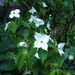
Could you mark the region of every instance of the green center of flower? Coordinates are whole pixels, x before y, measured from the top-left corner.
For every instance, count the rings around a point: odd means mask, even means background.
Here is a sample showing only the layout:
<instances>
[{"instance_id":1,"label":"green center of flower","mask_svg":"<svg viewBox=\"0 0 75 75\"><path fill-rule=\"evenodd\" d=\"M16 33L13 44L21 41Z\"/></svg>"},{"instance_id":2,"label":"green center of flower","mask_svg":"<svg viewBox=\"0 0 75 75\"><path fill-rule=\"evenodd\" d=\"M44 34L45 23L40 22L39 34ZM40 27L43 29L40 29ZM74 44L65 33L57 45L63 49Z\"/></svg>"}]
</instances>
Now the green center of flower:
<instances>
[{"instance_id":1,"label":"green center of flower","mask_svg":"<svg viewBox=\"0 0 75 75\"><path fill-rule=\"evenodd\" d=\"M43 41L40 42L43 43Z\"/></svg>"},{"instance_id":2,"label":"green center of flower","mask_svg":"<svg viewBox=\"0 0 75 75\"><path fill-rule=\"evenodd\" d=\"M12 13L15 14L15 12Z\"/></svg>"}]
</instances>

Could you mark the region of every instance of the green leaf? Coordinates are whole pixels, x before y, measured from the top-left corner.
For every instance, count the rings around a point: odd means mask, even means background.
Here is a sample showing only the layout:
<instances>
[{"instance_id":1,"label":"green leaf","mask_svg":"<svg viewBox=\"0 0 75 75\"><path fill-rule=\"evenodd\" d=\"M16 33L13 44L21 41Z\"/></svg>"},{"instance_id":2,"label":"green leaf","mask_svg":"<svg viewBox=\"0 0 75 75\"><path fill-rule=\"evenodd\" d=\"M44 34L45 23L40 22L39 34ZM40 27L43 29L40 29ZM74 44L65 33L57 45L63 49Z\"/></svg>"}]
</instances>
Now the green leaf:
<instances>
[{"instance_id":1,"label":"green leaf","mask_svg":"<svg viewBox=\"0 0 75 75\"><path fill-rule=\"evenodd\" d=\"M55 55L51 57L51 60L54 62L51 62L55 64L53 65L60 66L63 64L63 63L65 59L64 60L64 55L60 56L61 55L57 55L57 58L56 55ZM54 60L53 61L53 59L54 59Z\"/></svg>"},{"instance_id":2,"label":"green leaf","mask_svg":"<svg viewBox=\"0 0 75 75\"><path fill-rule=\"evenodd\" d=\"M48 45L49 47L54 48L55 48L55 44L50 40L49 39Z\"/></svg>"},{"instance_id":3,"label":"green leaf","mask_svg":"<svg viewBox=\"0 0 75 75\"><path fill-rule=\"evenodd\" d=\"M59 71L63 73L64 74L66 74L66 71L64 67L61 67L57 69Z\"/></svg>"},{"instance_id":4,"label":"green leaf","mask_svg":"<svg viewBox=\"0 0 75 75\"><path fill-rule=\"evenodd\" d=\"M7 1L9 0L5 0L5 3L9 2Z\"/></svg>"},{"instance_id":5,"label":"green leaf","mask_svg":"<svg viewBox=\"0 0 75 75\"><path fill-rule=\"evenodd\" d=\"M54 49L53 48L49 48L48 51L48 57L51 57L53 55L54 51Z\"/></svg>"},{"instance_id":6,"label":"green leaf","mask_svg":"<svg viewBox=\"0 0 75 75\"><path fill-rule=\"evenodd\" d=\"M52 70L46 75L55 75L56 70Z\"/></svg>"},{"instance_id":7,"label":"green leaf","mask_svg":"<svg viewBox=\"0 0 75 75\"><path fill-rule=\"evenodd\" d=\"M58 0L62 5L63 1L61 0Z\"/></svg>"},{"instance_id":8,"label":"green leaf","mask_svg":"<svg viewBox=\"0 0 75 75\"><path fill-rule=\"evenodd\" d=\"M50 2L53 7L55 4L53 0L50 1L52 2Z\"/></svg>"},{"instance_id":9,"label":"green leaf","mask_svg":"<svg viewBox=\"0 0 75 75\"><path fill-rule=\"evenodd\" d=\"M60 71L57 71L57 75L62 75Z\"/></svg>"},{"instance_id":10,"label":"green leaf","mask_svg":"<svg viewBox=\"0 0 75 75\"><path fill-rule=\"evenodd\" d=\"M17 65L19 62L20 57L24 54L22 53L26 50L22 50L18 52L15 58L15 64Z\"/></svg>"},{"instance_id":11,"label":"green leaf","mask_svg":"<svg viewBox=\"0 0 75 75\"><path fill-rule=\"evenodd\" d=\"M44 64L44 62L47 57L48 56L47 51L41 49L41 48L38 50L38 54L43 64Z\"/></svg>"},{"instance_id":12,"label":"green leaf","mask_svg":"<svg viewBox=\"0 0 75 75\"><path fill-rule=\"evenodd\" d=\"M33 75L38 75L38 74L40 70L39 66L37 65L36 64L33 68Z\"/></svg>"},{"instance_id":13,"label":"green leaf","mask_svg":"<svg viewBox=\"0 0 75 75\"><path fill-rule=\"evenodd\" d=\"M47 10L42 8L40 10L42 14L45 14Z\"/></svg>"},{"instance_id":14,"label":"green leaf","mask_svg":"<svg viewBox=\"0 0 75 75\"><path fill-rule=\"evenodd\" d=\"M50 58L46 60L45 62L45 66L47 69L47 67L50 63L51 62Z\"/></svg>"},{"instance_id":15,"label":"green leaf","mask_svg":"<svg viewBox=\"0 0 75 75\"><path fill-rule=\"evenodd\" d=\"M27 54L26 57L26 64L31 70L32 67L32 63L33 65L32 60L29 54Z\"/></svg>"},{"instance_id":16,"label":"green leaf","mask_svg":"<svg viewBox=\"0 0 75 75\"><path fill-rule=\"evenodd\" d=\"M69 55L69 49L65 48L65 53L64 51L65 54L64 55L65 59L67 59Z\"/></svg>"},{"instance_id":17,"label":"green leaf","mask_svg":"<svg viewBox=\"0 0 75 75\"><path fill-rule=\"evenodd\" d=\"M1 71L11 71L15 69L16 69L16 67L14 61L10 59L6 59L8 60L4 60L0 65L1 67Z\"/></svg>"},{"instance_id":18,"label":"green leaf","mask_svg":"<svg viewBox=\"0 0 75 75\"><path fill-rule=\"evenodd\" d=\"M30 28L30 27L29 23L22 20L21 22L23 26L28 27L26 28Z\"/></svg>"},{"instance_id":19,"label":"green leaf","mask_svg":"<svg viewBox=\"0 0 75 75\"><path fill-rule=\"evenodd\" d=\"M0 61L4 60L5 56L5 54L1 53L0 54Z\"/></svg>"},{"instance_id":20,"label":"green leaf","mask_svg":"<svg viewBox=\"0 0 75 75\"><path fill-rule=\"evenodd\" d=\"M21 70L24 64L26 54L24 54L20 57L18 65L19 71Z\"/></svg>"},{"instance_id":21,"label":"green leaf","mask_svg":"<svg viewBox=\"0 0 75 75\"><path fill-rule=\"evenodd\" d=\"M10 49L11 48L13 48L13 41L11 39L7 38L2 38L2 42L0 44L0 50L2 50L6 51Z\"/></svg>"},{"instance_id":22,"label":"green leaf","mask_svg":"<svg viewBox=\"0 0 75 75\"><path fill-rule=\"evenodd\" d=\"M18 37L15 39L14 40L13 48L16 48L18 44L21 40L22 39Z\"/></svg>"},{"instance_id":23,"label":"green leaf","mask_svg":"<svg viewBox=\"0 0 75 75\"><path fill-rule=\"evenodd\" d=\"M28 52L32 58L35 54L37 49L32 47L31 46L28 50Z\"/></svg>"},{"instance_id":24,"label":"green leaf","mask_svg":"<svg viewBox=\"0 0 75 75\"><path fill-rule=\"evenodd\" d=\"M74 75L72 71L69 71L69 73L68 71L66 75Z\"/></svg>"},{"instance_id":25,"label":"green leaf","mask_svg":"<svg viewBox=\"0 0 75 75\"><path fill-rule=\"evenodd\" d=\"M15 33L17 29L17 25L16 22L12 21L9 23L8 32L10 32L10 30L14 33Z\"/></svg>"},{"instance_id":26,"label":"green leaf","mask_svg":"<svg viewBox=\"0 0 75 75\"><path fill-rule=\"evenodd\" d=\"M34 22L30 23L30 26L34 29L36 29L36 27L34 23L32 23Z\"/></svg>"},{"instance_id":27,"label":"green leaf","mask_svg":"<svg viewBox=\"0 0 75 75\"><path fill-rule=\"evenodd\" d=\"M17 0L13 0L14 4Z\"/></svg>"},{"instance_id":28,"label":"green leaf","mask_svg":"<svg viewBox=\"0 0 75 75\"><path fill-rule=\"evenodd\" d=\"M29 29L25 29L22 34L23 36L27 38L29 36L30 32L30 30Z\"/></svg>"}]
</instances>

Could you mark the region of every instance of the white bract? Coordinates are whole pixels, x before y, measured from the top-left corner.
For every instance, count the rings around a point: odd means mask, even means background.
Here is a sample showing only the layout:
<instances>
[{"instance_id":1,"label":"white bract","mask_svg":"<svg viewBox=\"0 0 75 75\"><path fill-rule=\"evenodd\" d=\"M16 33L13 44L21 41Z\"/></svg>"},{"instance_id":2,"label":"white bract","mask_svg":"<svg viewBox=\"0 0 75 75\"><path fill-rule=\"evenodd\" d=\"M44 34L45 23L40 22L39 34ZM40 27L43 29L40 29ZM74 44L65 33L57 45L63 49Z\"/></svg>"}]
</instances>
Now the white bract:
<instances>
[{"instance_id":1,"label":"white bract","mask_svg":"<svg viewBox=\"0 0 75 75\"><path fill-rule=\"evenodd\" d=\"M28 21L31 23L33 21L34 21L36 16L31 15L31 17Z\"/></svg>"},{"instance_id":2,"label":"white bract","mask_svg":"<svg viewBox=\"0 0 75 75\"><path fill-rule=\"evenodd\" d=\"M26 47L28 46L26 42L20 42L18 45L18 47L23 47L21 46Z\"/></svg>"},{"instance_id":3,"label":"white bract","mask_svg":"<svg viewBox=\"0 0 75 75\"><path fill-rule=\"evenodd\" d=\"M51 30L49 22L47 23L47 27L50 31Z\"/></svg>"},{"instance_id":4,"label":"white bract","mask_svg":"<svg viewBox=\"0 0 75 75\"><path fill-rule=\"evenodd\" d=\"M58 50L61 56L63 53L64 55L63 48L65 45L65 43L59 43L58 46Z\"/></svg>"},{"instance_id":5,"label":"white bract","mask_svg":"<svg viewBox=\"0 0 75 75\"><path fill-rule=\"evenodd\" d=\"M51 15L50 13L49 18L51 21Z\"/></svg>"},{"instance_id":6,"label":"white bract","mask_svg":"<svg viewBox=\"0 0 75 75\"><path fill-rule=\"evenodd\" d=\"M39 32L36 32L34 37L36 40L34 43L34 47L39 48L41 48L47 51L48 47L47 41L48 43L50 36L38 33Z\"/></svg>"},{"instance_id":7,"label":"white bract","mask_svg":"<svg viewBox=\"0 0 75 75\"><path fill-rule=\"evenodd\" d=\"M5 24L5 30L7 30L8 26L10 22L9 22Z\"/></svg>"},{"instance_id":8,"label":"white bract","mask_svg":"<svg viewBox=\"0 0 75 75\"><path fill-rule=\"evenodd\" d=\"M9 17L11 18L15 17L19 18L21 16L19 15L20 11L19 9L14 9L16 10L12 10L10 13Z\"/></svg>"},{"instance_id":9,"label":"white bract","mask_svg":"<svg viewBox=\"0 0 75 75\"><path fill-rule=\"evenodd\" d=\"M30 13L35 14L33 13L37 12L33 6L32 9L29 10Z\"/></svg>"},{"instance_id":10,"label":"white bract","mask_svg":"<svg viewBox=\"0 0 75 75\"><path fill-rule=\"evenodd\" d=\"M34 56L39 59L40 59L38 55L38 54L37 52Z\"/></svg>"},{"instance_id":11,"label":"white bract","mask_svg":"<svg viewBox=\"0 0 75 75\"><path fill-rule=\"evenodd\" d=\"M45 2L42 2L43 6L43 7L47 7L47 6Z\"/></svg>"},{"instance_id":12,"label":"white bract","mask_svg":"<svg viewBox=\"0 0 75 75\"><path fill-rule=\"evenodd\" d=\"M39 25L44 25L44 21L43 20L38 18L35 16L31 15L31 18L28 20L31 24L32 20L34 22L36 27L41 26Z\"/></svg>"},{"instance_id":13,"label":"white bract","mask_svg":"<svg viewBox=\"0 0 75 75\"><path fill-rule=\"evenodd\" d=\"M35 17L34 22L36 26L37 27L41 25L44 25L44 21L41 19Z\"/></svg>"}]
</instances>

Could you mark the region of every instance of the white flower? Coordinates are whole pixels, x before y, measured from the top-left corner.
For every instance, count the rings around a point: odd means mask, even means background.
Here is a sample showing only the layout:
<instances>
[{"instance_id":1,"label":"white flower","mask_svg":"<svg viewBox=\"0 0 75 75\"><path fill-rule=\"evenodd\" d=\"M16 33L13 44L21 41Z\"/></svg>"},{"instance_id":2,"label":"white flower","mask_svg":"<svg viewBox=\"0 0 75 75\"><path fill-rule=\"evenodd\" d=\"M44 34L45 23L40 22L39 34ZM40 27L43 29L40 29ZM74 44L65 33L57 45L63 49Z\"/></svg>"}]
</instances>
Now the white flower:
<instances>
[{"instance_id":1,"label":"white flower","mask_svg":"<svg viewBox=\"0 0 75 75\"><path fill-rule=\"evenodd\" d=\"M38 54L37 52L34 56L39 59L40 59L38 55Z\"/></svg>"},{"instance_id":2,"label":"white flower","mask_svg":"<svg viewBox=\"0 0 75 75\"><path fill-rule=\"evenodd\" d=\"M47 23L47 27L50 31L51 30L49 22Z\"/></svg>"},{"instance_id":3,"label":"white flower","mask_svg":"<svg viewBox=\"0 0 75 75\"><path fill-rule=\"evenodd\" d=\"M45 2L42 2L43 6L43 7L47 7L47 6Z\"/></svg>"},{"instance_id":4,"label":"white flower","mask_svg":"<svg viewBox=\"0 0 75 75\"><path fill-rule=\"evenodd\" d=\"M26 42L20 42L18 45L18 47L23 47L21 46L26 47L28 46Z\"/></svg>"},{"instance_id":5,"label":"white flower","mask_svg":"<svg viewBox=\"0 0 75 75\"><path fill-rule=\"evenodd\" d=\"M34 12L37 12L34 8L33 6L32 9L29 10L30 13L34 14Z\"/></svg>"},{"instance_id":6,"label":"white flower","mask_svg":"<svg viewBox=\"0 0 75 75\"><path fill-rule=\"evenodd\" d=\"M8 26L10 22L9 22L5 24L5 30L7 30Z\"/></svg>"},{"instance_id":7,"label":"white flower","mask_svg":"<svg viewBox=\"0 0 75 75\"><path fill-rule=\"evenodd\" d=\"M37 27L44 24L44 21L43 20L38 18L35 16L31 15L31 18L28 20L31 24L32 20L34 22L36 27Z\"/></svg>"},{"instance_id":8,"label":"white flower","mask_svg":"<svg viewBox=\"0 0 75 75\"><path fill-rule=\"evenodd\" d=\"M14 9L16 10L12 10L10 13L9 17L11 18L15 17L19 18L21 16L19 15L20 11L19 9Z\"/></svg>"},{"instance_id":9,"label":"white flower","mask_svg":"<svg viewBox=\"0 0 75 75\"><path fill-rule=\"evenodd\" d=\"M34 22L36 26L37 27L44 24L44 21L41 19L35 17Z\"/></svg>"},{"instance_id":10,"label":"white flower","mask_svg":"<svg viewBox=\"0 0 75 75\"><path fill-rule=\"evenodd\" d=\"M36 16L31 15L31 18L28 20L31 24L32 20L33 22Z\"/></svg>"},{"instance_id":11,"label":"white flower","mask_svg":"<svg viewBox=\"0 0 75 75\"><path fill-rule=\"evenodd\" d=\"M43 34L43 35L39 33L36 32L34 38L35 36L36 41L34 43L34 47L39 48L43 48L41 49L47 50L48 48L48 44L47 43L49 40L50 36L46 35Z\"/></svg>"},{"instance_id":12,"label":"white flower","mask_svg":"<svg viewBox=\"0 0 75 75\"><path fill-rule=\"evenodd\" d=\"M58 46L58 50L61 56L63 53L64 55L63 48L65 45L65 43L59 43Z\"/></svg>"}]
</instances>

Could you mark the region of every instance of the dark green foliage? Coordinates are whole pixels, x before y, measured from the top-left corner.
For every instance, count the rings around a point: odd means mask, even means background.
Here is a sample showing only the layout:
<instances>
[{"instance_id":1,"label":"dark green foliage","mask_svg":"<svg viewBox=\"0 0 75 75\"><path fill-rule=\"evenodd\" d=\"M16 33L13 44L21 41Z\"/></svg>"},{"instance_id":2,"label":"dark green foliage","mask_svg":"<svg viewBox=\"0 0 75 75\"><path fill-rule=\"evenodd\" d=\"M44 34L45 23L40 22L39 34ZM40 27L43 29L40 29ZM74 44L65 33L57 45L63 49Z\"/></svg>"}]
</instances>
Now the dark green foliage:
<instances>
[{"instance_id":1,"label":"dark green foliage","mask_svg":"<svg viewBox=\"0 0 75 75\"><path fill-rule=\"evenodd\" d=\"M0 41L0 75L75 75L75 59L71 60L69 60L69 55L73 55L75 58L75 1L73 0L10 0L13 4L11 7L9 4L9 0L5 0L5 6L1 7L0 5ZM50 39L47 44L48 46L48 51L41 49L43 48L36 49L38 48L34 48L34 43L36 39L34 38L35 32L43 33L49 35L54 41L53 43ZM36 27L34 22L29 23L30 16L33 15L29 11L33 5L37 12L33 14L35 15L33 16L37 16L37 18L44 20L44 25L42 25L38 27ZM14 9L20 9L20 18L16 18L10 19L9 16L9 12ZM66 44L63 50L65 54L60 55L58 51L58 46L57 48L56 41L57 43L57 44L62 42L66 43ZM26 42L27 46L26 47L20 46L22 47L18 47L18 43L20 42ZM4 30L6 23L8 23L10 20L10 23L7 30L6 31ZM50 22L50 26L51 30L50 31L47 27L47 23ZM46 3L47 5L47 7L43 7L42 1ZM38 53L39 59L36 57L35 56L36 53ZM51 15L51 16L48 15L52 14ZM16 4L17 2L17 6ZM46 28L46 32L45 30Z\"/></svg>"}]
</instances>

